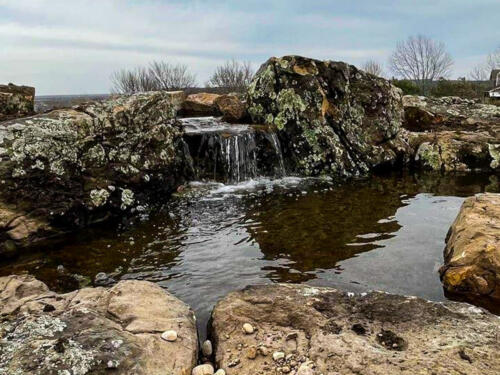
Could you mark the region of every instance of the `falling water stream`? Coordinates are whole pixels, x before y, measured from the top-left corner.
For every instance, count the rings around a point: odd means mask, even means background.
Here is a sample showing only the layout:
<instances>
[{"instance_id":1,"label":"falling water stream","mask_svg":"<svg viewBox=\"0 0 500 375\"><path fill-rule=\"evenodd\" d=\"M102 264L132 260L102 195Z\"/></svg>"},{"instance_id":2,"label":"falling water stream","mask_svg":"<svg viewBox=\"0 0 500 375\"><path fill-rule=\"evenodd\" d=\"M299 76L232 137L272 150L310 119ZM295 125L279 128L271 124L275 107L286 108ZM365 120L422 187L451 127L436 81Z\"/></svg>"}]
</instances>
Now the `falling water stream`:
<instances>
[{"instance_id":1,"label":"falling water stream","mask_svg":"<svg viewBox=\"0 0 500 375\"><path fill-rule=\"evenodd\" d=\"M138 279L156 282L190 305L196 312L201 338L205 337L208 318L216 301L229 292L255 283L287 282L336 287L353 291L382 290L441 301L451 297L444 294L437 271L443 260L444 241L450 225L456 216L464 197L484 191L499 192L498 176L484 174L450 175L399 172L340 183L327 179L286 177L286 165L277 135L269 130L243 125L230 125L211 118L183 120L186 128L185 138L190 150L198 181L193 182L156 212L133 223L110 223L76 233L62 243L27 253L12 261L0 263L0 275L30 272L54 289L65 291L81 287L87 279L93 285L103 283L102 277L95 279L99 273L106 273L105 283L126 279Z\"/></svg>"}]
</instances>

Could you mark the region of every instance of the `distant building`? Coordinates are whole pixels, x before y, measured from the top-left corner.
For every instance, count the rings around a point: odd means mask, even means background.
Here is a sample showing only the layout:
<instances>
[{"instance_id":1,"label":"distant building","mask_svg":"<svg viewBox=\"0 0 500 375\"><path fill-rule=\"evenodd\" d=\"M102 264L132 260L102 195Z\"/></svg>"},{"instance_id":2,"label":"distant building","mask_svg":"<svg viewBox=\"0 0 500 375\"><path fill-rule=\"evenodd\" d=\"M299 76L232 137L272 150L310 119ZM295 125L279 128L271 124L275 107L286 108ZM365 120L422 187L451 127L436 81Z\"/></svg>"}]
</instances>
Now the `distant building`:
<instances>
[{"instance_id":1,"label":"distant building","mask_svg":"<svg viewBox=\"0 0 500 375\"><path fill-rule=\"evenodd\" d=\"M493 69L491 72L490 78L491 86L492 89L499 88L500 86L500 69Z\"/></svg>"},{"instance_id":2,"label":"distant building","mask_svg":"<svg viewBox=\"0 0 500 375\"><path fill-rule=\"evenodd\" d=\"M489 91L485 92L485 102L487 103L500 105L500 69L493 69L490 76L490 85L491 89Z\"/></svg>"}]
</instances>

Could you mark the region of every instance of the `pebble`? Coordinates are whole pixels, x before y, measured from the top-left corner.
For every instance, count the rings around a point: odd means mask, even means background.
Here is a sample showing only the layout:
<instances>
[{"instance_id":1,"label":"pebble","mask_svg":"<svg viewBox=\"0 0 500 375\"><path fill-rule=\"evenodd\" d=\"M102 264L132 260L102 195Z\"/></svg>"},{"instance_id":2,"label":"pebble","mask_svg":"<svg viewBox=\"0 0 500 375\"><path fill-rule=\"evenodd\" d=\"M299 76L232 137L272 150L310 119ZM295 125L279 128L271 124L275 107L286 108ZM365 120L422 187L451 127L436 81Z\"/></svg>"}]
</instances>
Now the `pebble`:
<instances>
[{"instance_id":1,"label":"pebble","mask_svg":"<svg viewBox=\"0 0 500 375\"><path fill-rule=\"evenodd\" d=\"M193 368L192 373L192 375L214 375L214 369L212 365L210 364L202 364L204 365L199 365Z\"/></svg>"},{"instance_id":2,"label":"pebble","mask_svg":"<svg viewBox=\"0 0 500 375\"><path fill-rule=\"evenodd\" d=\"M273 353L273 360L275 361L279 361L279 360L284 358L285 357L285 353L277 351Z\"/></svg>"},{"instance_id":3,"label":"pebble","mask_svg":"<svg viewBox=\"0 0 500 375\"><path fill-rule=\"evenodd\" d=\"M243 331L247 334L252 334L254 332L254 328L251 324L247 323L246 323L244 324L243 325Z\"/></svg>"},{"instance_id":4,"label":"pebble","mask_svg":"<svg viewBox=\"0 0 500 375\"><path fill-rule=\"evenodd\" d=\"M291 370L289 366L283 366L282 368L282 372L285 373L290 373Z\"/></svg>"},{"instance_id":5,"label":"pebble","mask_svg":"<svg viewBox=\"0 0 500 375\"><path fill-rule=\"evenodd\" d=\"M225 370L221 369L220 369L216 371L215 374L216 375L226 375L226 374Z\"/></svg>"},{"instance_id":6,"label":"pebble","mask_svg":"<svg viewBox=\"0 0 500 375\"><path fill-rule=\"evenodd\" d=\"M201 347L203 355L207 357L211 356L213 353L213 349L212 344L210 340L205 340L207 341L204 341Z\"/></svg>"},{"instance_id":7,"label":"pebble","mask_svg":"<svg viewBox=\"0 0 500 375\"><path fill-rule=\"evenodd\" d=\"M257 349L253 346L252 346L247 349L246 355L248 359L255 359L257 356Z\"/></svg>"},{"instance_id":8,"label":"pebble","mask_svg":"<svg viewBox=\"0 0 500 375\"><path fill-rule=\"evenodd\" d=\"M169 330L162 333L161 338L166 341L172 342L176 341L178 336L176 331L172 330Z\"/></svg>"}]
</instances>

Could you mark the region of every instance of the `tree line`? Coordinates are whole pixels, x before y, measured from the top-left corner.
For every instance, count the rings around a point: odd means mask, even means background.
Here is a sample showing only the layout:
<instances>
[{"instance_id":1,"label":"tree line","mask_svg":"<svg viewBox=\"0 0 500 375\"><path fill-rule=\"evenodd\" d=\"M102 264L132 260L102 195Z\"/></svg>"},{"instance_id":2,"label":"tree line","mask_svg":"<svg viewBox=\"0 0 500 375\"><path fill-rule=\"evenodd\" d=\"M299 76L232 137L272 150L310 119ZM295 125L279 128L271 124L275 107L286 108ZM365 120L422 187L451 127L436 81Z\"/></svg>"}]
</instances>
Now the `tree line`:
<instances>
[{"instance_id":1,"label":"tree line","mask_svg":"<svg viewBox=\"0 0 500 375\"><path fill-rule=\"evenodd\" d=\"M449 80L454 62L444 43L432 39L423 35L416 35L397 43L396 48L389 57L388 64L389 71L392 75L391 82L401 88L405 94L412 94L436 96L459 96L469 98L481 97L484 91L489 88L487 81L492 70L500 67L500 47L495 51L489 54L484 62L472 68L467 78L463 77L453 81ZM112 91L116 93L132 93L145 91L176 90L194 88L197 84L196 75L191 73L187 65L181 64L174 65L164 61L154 61L145 67L138 67L134 69L125 69L115 72L111 78L112 82ZM250 62L240 62L234 59L218 65L204 86L208 88L221 88L227 91L244 92L253 78L254 72ZM386 76L383 65L375 60L368 60L360 67L366 72L379 76Z\"/></svg>"}]
</instances>

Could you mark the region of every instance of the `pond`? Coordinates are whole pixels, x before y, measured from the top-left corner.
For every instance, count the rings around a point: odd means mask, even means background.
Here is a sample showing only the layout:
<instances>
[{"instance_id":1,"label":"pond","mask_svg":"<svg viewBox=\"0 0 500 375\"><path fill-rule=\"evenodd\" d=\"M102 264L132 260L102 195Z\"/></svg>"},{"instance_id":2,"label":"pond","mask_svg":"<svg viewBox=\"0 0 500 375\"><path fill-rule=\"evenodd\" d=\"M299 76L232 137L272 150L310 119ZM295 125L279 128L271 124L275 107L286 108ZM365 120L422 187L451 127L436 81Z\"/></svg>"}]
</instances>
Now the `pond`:
<instances>
[{"instance_id":1,"label":"pond","mask_svg":"<svg viewBox=\"0 0 500 375\"><path fill-rule=\"evenodd\" d=\"M98 279L97 284L127 279L137 279L155 281L195 309L201 338L205 337L210 312L218 299L230 292L254 283L289 282L334 287L352 291L378 290L442 301L446 299L437 272L442 262L446 234L465 197L484 191L500 192L497 176L477 174L455 176L402 172L339 183L326 179L306 179L291 177L276 179L255 179L233 185L203 182L193 182L157 212L137 222L106 225L76 233L60 244L47 246L0 265L0 275L29 272L60 292L80 287L82 281Z\"/></svg>"}]
</instances>

